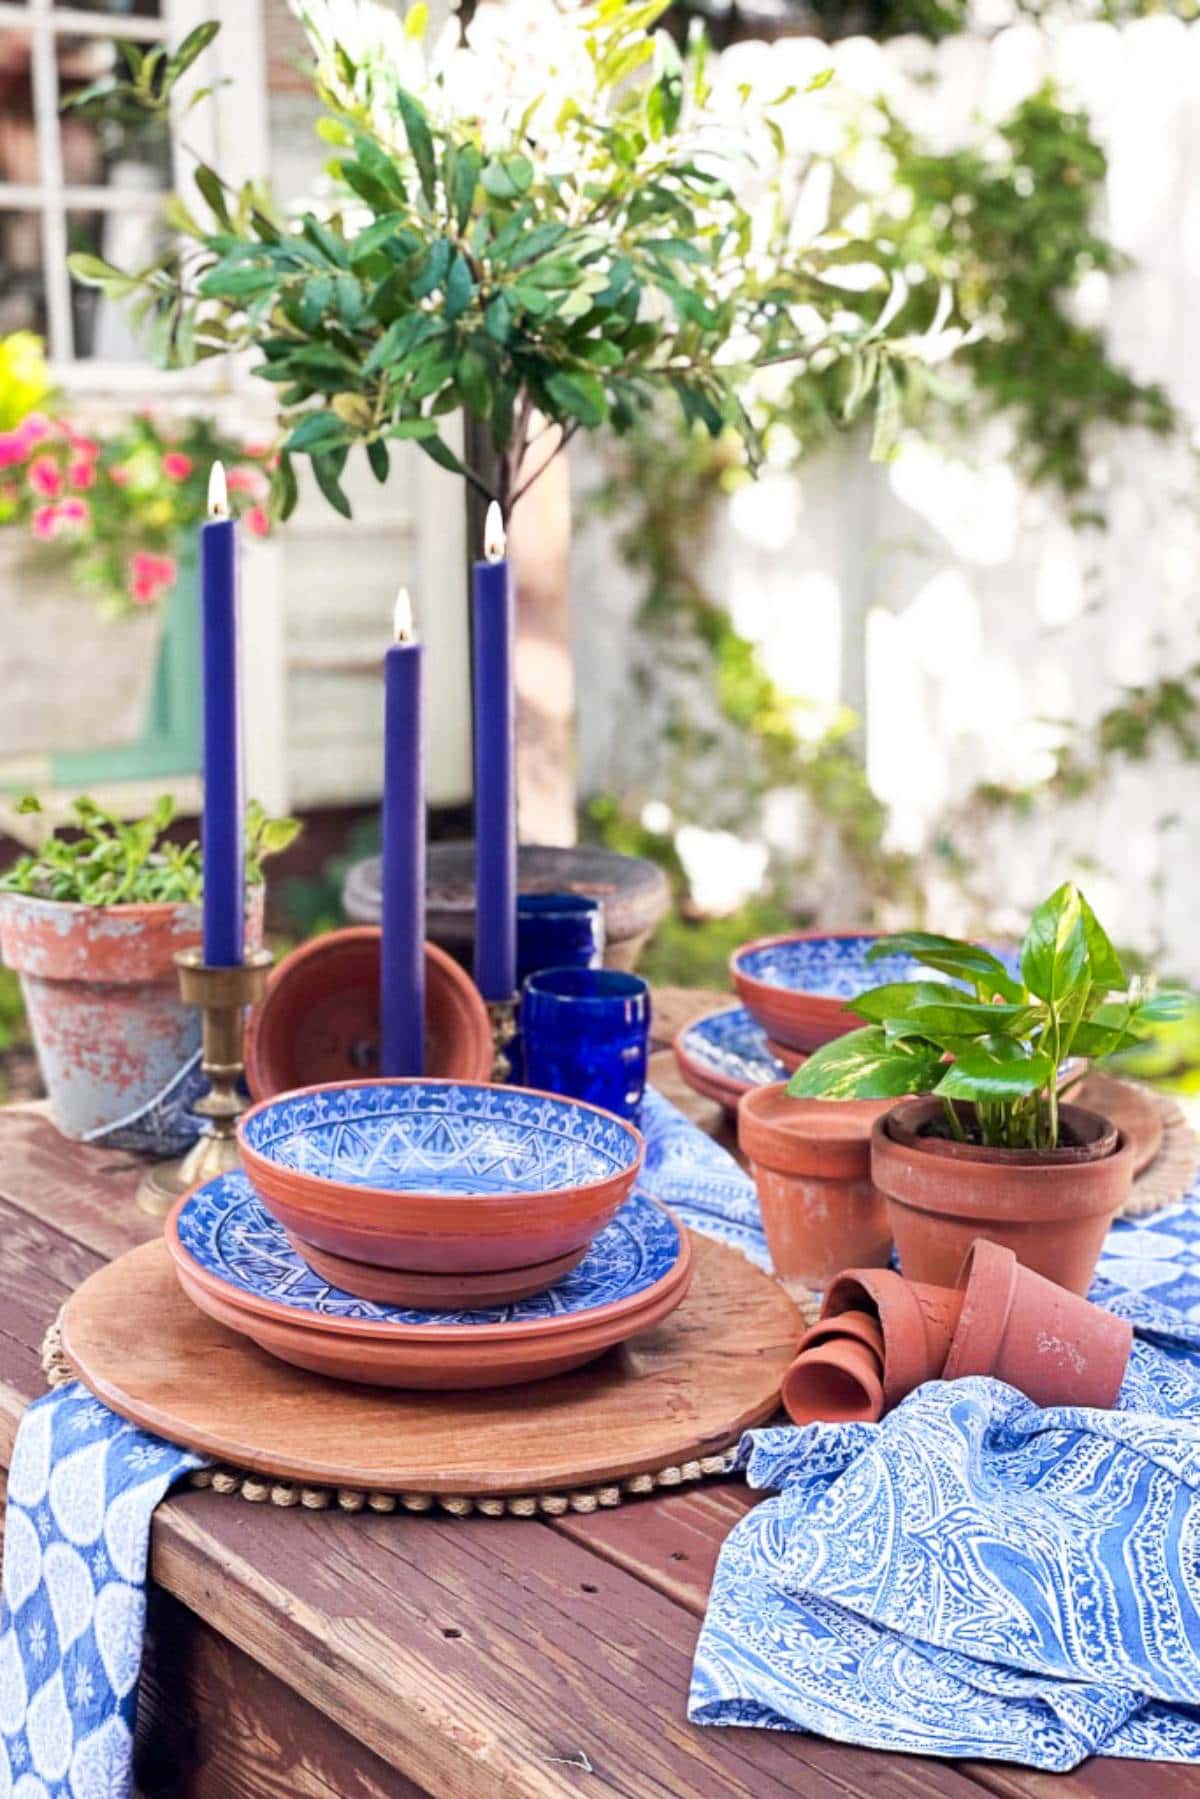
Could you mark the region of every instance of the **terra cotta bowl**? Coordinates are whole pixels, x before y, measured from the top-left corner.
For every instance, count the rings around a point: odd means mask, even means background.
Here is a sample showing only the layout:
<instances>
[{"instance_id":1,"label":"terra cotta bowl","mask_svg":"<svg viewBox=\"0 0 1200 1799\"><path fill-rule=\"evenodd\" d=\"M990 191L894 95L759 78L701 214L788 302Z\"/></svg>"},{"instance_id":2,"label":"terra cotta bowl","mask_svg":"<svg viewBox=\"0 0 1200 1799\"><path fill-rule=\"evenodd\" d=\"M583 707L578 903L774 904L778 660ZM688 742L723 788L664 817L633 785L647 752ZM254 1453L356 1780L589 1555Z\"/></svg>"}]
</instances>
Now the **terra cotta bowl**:
<instances>
[{"instance_id":1,"label":"terra cotta bowl","mask_svg":"<svg viewBox=\"0 0 1200 1799\"><path fill-rule=\"evenodd\" d=\"M239 1120L238 1135L244 1168L270 1214L307 1243L358 1262L425 1273L489 1273L551 1260L588 1243L615 1213L634 1186L645 1150L640 1133L624 1120L584 1102L521 1088L425 1079L345 1083L312 1088L261 1103Z\"/></svg>"},{"instance_id":2,"label":"terra cotta bowl","mask_svg":"<svg viewBox=\"0 0 1200 1799\"><path fill-rule=\"evenodd\" d=\"M319 1083L374 1076L379 1070L379 998L381 930L373 925L337 930L303 944L286 955L272 974L265 997L249 1016L246 1035L246 1076L253 1098L258 1101ZM473 1081L489 1079L492 1063L492 1038L486 1007L469 976L443 949L425 943L426 1016L425 1072L428 1076Z\"/></svg>"}]
</instances>

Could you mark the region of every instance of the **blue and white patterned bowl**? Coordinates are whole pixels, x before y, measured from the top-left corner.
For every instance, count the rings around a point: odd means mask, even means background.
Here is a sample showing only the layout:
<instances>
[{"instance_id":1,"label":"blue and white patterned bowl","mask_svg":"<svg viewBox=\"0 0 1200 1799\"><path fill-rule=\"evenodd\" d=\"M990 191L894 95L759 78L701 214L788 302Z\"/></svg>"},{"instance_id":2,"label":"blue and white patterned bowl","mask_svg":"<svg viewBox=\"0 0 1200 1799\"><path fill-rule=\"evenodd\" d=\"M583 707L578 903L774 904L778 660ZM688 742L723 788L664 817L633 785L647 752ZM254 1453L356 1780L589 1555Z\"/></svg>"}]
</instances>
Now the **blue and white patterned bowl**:
<instances>
[{"instance_id":1,"label":"blue and white patterned bowl","mask_svg":"<svg viewBox=\"0 0 1200 1799\"><path fill-rule=\"evenodd\" d=\"M739 1097L749 1089L787 1078L787 1068L772 1054L764 1031L744 1006L734 1005L692 1021L677 1033L672 1046L682 1078L697 1092L734 1111Z\"/></svg>"},{"instance_id":2,"label":"blue and white patterned bowl","mask_svg":"<svg viewBox=\"0 0 1200 1799\"><path fill-rule=\"evenodd\" d=\"M863 1024L846 1006L864 991L879 984L917 980L948 980L907 955L890 955L869 963L866 956L880 934L859 932L830 934L794 933L758 940L740 947L731 957L730 970L737 994L770 1039L805 1054ZM992 949L1013 974L1018 973L1019 961L1016 951Z\"/></svg>"},{"instance_id":3,"label":"blue and white patterned bowl","mask_svg":"<svg viewBox=\"0 0 1200 1799\"><path fill-rule=\"evenodd\" d=\"M584 1102L522 1089L452 1081L362 1081L307 1089L264 1102L243 1116L238 1131L244 1166L268 1211L306 1243L361 1263L435 1274L489 1273L547 1262L588 1243L613 1215L634 1187L644 1151L640 1135L629 1123Z\"/></svg>"},{"instance_id":4,"label":"blue and white patterned bowl","mask_svg":"<svg viewBox=\"0 0 1200 1799\"><path fill-rule=\"evenodd\" d=\"M357 1298L321 1280L293 1249L283 1228L267 1213L245 1174L237 1170L214 1178L181 1200L168 1221L165 1241L176 1267L189 1283L199 1283L240 1309L290 1324L380 1338L450 1334L464 1340L483 1332L490 1341L597 1321L617 1308L636 1309L680 1275L687 1238L671 1214L641 1190L635 1192L597 1236L582 1261L553 1288L505 1306L437 1311L391 1306Z\"/></svg>"}]
</instances>

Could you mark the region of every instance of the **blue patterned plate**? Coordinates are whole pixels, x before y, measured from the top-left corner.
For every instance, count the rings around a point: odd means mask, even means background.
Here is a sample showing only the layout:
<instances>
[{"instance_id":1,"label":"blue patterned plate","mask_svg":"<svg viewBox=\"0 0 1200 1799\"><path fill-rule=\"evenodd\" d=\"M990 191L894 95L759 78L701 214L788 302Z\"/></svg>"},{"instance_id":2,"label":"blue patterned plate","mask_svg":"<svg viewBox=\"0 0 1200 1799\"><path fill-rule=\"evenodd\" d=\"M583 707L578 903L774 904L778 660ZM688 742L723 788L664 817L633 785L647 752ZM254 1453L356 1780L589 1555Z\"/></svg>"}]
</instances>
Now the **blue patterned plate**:
<instances>
[{"instance_id":1,"label":"blue patterned plate","mask_svg":"<svg viewBox=\"0 0 1200 1799\"><path fill-rule=\"evenodd\" d=\"M182 1199L167 1223L166 1244L180 1271L240 1310L271 1318L388 1339L433 1331L459 1337L487 1326L487 1338L507 1338L610 1316L619 1308L634 1311L685 1274L691 1253L685 1235L671 1214L639 1189L593 1241L584 1259L553 1288L508 1305L476 1310L433 1311L401 1308L356 1298L322 1281L293 1249L282 1226L265 1211L245 1173L237 1171L218 1176Z\"/></svg>"},{"instance_id":2,"label":"blue patterned plate","mask_svg":"<svg viewBox=\"0 0 1200 1799\"><path fill-rule=\"evenodd\" d=\"M697 1091L723 1105L735 1107L740 1094L753 1088L787 1078L787 1070L769 1050L765 1033L745 1007L736 1004L693 1021L676 1034L673 1046L680 1074Z\"/></svg>"}]
</instances>

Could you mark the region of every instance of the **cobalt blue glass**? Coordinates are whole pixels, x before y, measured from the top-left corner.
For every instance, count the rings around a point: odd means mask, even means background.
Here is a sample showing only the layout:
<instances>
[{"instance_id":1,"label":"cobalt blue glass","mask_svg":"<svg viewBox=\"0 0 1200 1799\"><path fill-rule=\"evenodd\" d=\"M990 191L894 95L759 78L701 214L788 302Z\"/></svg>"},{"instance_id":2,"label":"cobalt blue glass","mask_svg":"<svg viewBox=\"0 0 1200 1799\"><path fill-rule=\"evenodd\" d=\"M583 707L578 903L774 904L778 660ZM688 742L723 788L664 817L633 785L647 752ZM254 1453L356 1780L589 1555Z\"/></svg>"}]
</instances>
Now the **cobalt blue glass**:
<instances>
[{"instance_id":1,"label":"cobalt blue glass","mask_svg":"<svg viewBox=\"0 0 1200 1799\"><path fill-rule=\"evenodd\" d=\"M520 990L529 976L546 969L568 967L598 968L602 965L605 942L603 910L599 901L586 895L566 893L531 893L519 895L517 903L517 985Z\"/></svg>"},{"instance_id":2,"label":"cobalt blue glass","mask_svg":"<svg viewBox=\"0 0 1200 1799\"><path fill-rule=\"evenodd\" d=\"M584 1100L630 1119L639 1110L645 1087L651 1006L648 986L639 976L616 970L567 967L540 971L527 978L521 995L526 1084L534 1088Z\"/></svg>"}]
</instances>

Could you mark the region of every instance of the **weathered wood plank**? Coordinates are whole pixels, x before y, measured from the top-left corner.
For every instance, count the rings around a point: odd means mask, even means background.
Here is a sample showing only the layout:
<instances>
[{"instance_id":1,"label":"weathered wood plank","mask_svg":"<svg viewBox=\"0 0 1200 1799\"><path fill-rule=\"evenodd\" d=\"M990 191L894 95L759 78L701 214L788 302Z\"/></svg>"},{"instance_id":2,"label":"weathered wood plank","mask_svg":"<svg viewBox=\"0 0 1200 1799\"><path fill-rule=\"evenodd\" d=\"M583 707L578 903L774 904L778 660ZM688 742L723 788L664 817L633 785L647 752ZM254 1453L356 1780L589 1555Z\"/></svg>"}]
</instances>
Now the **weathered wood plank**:
<instances>
[{"instance_id":1,"label":"weathered wood plank","mask_svg":"<svg viewBox=\"0 0 1200 1799\"><path fill-rule=\"evenodd\" d=\"M161 1233L161 1223L137 1209L133 1197L146 1164L125 1153L94 1148L67 1140L57 1132L43 1105L6 1109L0 1120L0 1193L10 1204L77 1240L107 1260Z\"/></svg>"}]
</instances>

